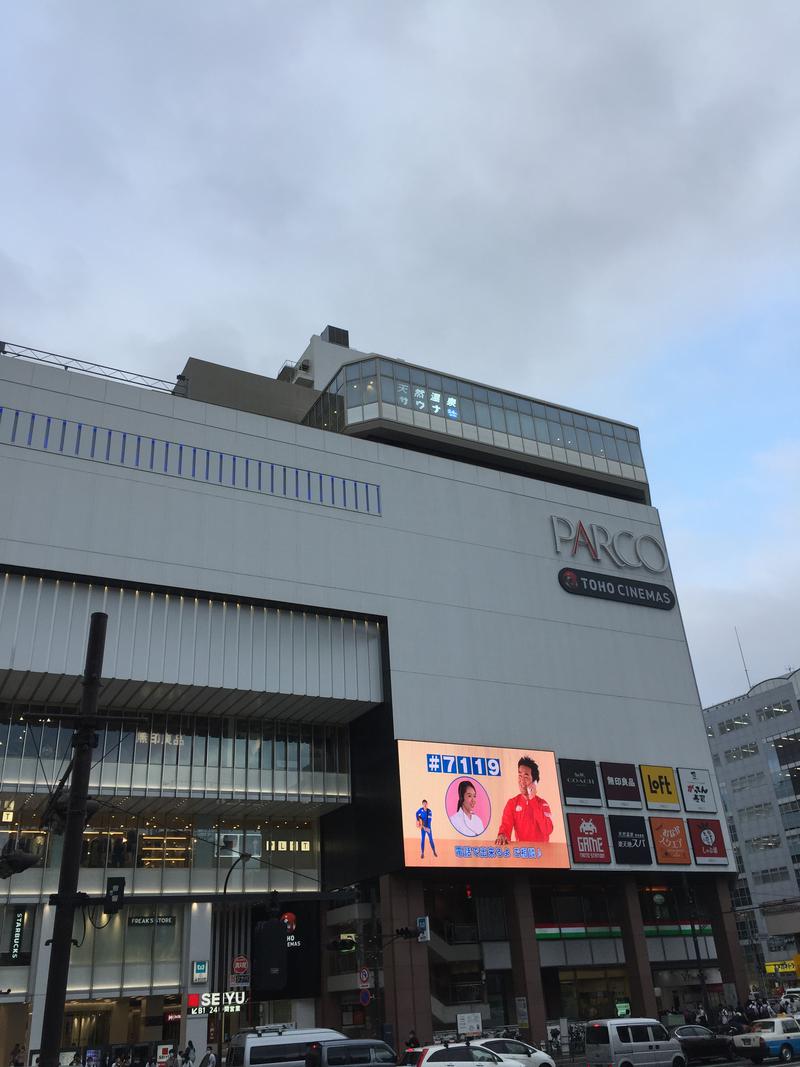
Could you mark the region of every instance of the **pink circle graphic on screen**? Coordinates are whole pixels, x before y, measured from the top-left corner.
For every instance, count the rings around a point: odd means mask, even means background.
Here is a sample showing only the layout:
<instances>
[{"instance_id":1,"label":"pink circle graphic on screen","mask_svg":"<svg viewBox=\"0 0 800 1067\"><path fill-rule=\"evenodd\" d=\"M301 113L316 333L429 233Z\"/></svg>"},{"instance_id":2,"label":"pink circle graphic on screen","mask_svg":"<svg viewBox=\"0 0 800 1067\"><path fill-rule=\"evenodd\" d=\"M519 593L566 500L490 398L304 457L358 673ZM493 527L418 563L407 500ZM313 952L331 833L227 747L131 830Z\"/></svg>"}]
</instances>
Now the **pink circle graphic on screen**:
<instances>
[{"instance_id":1,"label":"pink circle graphic on screen","mask_svg":"<svg viewBox=\"0 0 800 1067\"><path fill-rule=\"evenodd\" d=\"M477 780L468 776L459 776L451 781L445 794L445 810L452 826L461 836L474 837L481 835L488 829L491 818L491 802L485 787ZM461 807L459 810L459 797L463 798Z\"/></svg>"}]
</instances>

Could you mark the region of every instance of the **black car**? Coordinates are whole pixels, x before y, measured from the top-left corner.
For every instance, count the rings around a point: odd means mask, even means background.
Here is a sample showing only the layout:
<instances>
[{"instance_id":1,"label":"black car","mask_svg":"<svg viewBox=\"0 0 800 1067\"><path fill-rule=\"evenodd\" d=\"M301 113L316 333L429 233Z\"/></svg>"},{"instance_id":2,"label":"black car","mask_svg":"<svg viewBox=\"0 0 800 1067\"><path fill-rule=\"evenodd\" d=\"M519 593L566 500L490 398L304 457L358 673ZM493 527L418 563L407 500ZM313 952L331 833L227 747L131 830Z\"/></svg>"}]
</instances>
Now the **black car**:
<instances>
[{"instance_id":1,"label":"black car","mask_svg":"<svg viewBox=\"0 0 800 1067\"><path fill-rule=\"evenodd\" d=\"M689 1063L718 1058L729 1060L735 1057L731 1035L717 1034L706 1027L696 1024L686 1024L675 1028L672 1032L674 1036L680 1043Z\"/></svg>"}]
</instances>

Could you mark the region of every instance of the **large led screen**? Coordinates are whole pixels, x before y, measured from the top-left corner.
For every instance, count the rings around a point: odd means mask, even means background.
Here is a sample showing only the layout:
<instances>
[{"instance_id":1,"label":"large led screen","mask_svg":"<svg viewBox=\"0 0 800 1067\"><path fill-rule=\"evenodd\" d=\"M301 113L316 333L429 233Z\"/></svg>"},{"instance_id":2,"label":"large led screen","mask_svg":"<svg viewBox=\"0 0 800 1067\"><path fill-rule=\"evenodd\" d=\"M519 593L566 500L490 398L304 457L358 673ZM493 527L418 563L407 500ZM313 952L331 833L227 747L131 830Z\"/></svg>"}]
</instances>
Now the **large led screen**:
<instances>
[{"instance_id":1,"label":"large led screen","mask_svg":"<svg viewBox=\"0 0 800 1067\"><path fill-rule=\"evenodd\" d=\"M556 761L553 752L531 749L494 748L432 742L398 741L405 862L409 867L476 868L569 868L566 832L557 778Z\"/></svg>"}]
</instances>

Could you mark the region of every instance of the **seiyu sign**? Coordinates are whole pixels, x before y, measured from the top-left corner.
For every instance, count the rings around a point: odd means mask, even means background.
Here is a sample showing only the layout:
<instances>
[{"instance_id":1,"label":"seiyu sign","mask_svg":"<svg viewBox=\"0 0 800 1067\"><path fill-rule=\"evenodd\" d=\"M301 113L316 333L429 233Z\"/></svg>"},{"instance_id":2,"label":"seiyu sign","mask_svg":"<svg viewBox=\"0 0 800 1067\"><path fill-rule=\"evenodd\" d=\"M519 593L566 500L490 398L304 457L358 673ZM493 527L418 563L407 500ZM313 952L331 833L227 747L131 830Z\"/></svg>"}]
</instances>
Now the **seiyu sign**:
<instances>
[{"instance_id":1,"label":"seiyu sign","mask_svg":"<svg viewBox=\"0 0 800 1067\"><path fill-rule=\"evenodd\" d=\"M224 991L226 992L190 993L187 997L187 1015L206 1015L219 1012L232 1013L240 1011L247 1003L247 994L243 991Z\"/></svg>"},{"instance_id":2,"label":"seiyu sign","mask_svg":"<svg viewBox=\"0 0 800 1067\"><path fill-rule=\"evenodd\" d=\"M652 573L664 573L669 565L666 550L662 542L651 534L636 534L629 530L620 530L612 533L602 524L594 522L585 524L580 518L576 521L565 516L551 515L551 521L556 553L576 557L580 553L598 563L609 561L617 568L642 569Z\"/></svg>"}]
</instances>

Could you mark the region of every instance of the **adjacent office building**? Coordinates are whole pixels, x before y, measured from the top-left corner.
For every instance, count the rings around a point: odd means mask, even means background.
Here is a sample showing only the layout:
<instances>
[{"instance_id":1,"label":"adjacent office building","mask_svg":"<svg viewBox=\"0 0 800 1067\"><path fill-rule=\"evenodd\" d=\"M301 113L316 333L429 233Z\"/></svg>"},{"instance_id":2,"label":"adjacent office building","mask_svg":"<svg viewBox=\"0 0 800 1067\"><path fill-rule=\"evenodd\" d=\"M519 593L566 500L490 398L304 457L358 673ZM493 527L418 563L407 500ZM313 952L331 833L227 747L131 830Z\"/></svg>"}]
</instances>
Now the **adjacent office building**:
<instances>
[{"instance_id":1,"label":"adjacent office building","mask_svg":"<svg viewBox=\"0 0 800 1067\"><path fill-rule=\"evenodd\" d=\"M732 839L739 875L732 897L751 984L767 992L777 985L797 986L799 978L796 935L800 934L800 755L800 671L793 671L757 683L744 694L704 709L706 727Z\"/></svg>"},{"instance_id":2,"label":"adjacent office building","mask_svg":"<svg viewBox=\"0 0 800 1067\"><path fill-rule=\"evenodd\" d=\"M541 1039L548 1019L658 1013L692 999L734 999L747 993L728 887L736 873L663 536L634 426L420 365L351 349L347 331L328 328L274 378L191 359L171 383L6 345L0 363L0 692L0 846L30 851L40 864L0 884L0 1042L39 1046L61 838L40 824L48 793L67 765L90 612L109 616L92 792L99 804L84 834L81 885L91 900L76 925L63 1045L93 1059L104 1049L153 1042L204 1045L221 1015L235 1028L253 1021L316 1022L400 1041L412 1025L423 1038L455 1028L459 1014L480 1014L484 1027L514 1025ZM284 918L289 964L278 989L265 992L253 972L254 924L272 910ZM98 904L109 876L125 877L125 908L108 922ZM398 939L395 931L429 919L430 941ZM340 954L325 947L355 938L356 951Z\"/></svg>"}]
</instances>

